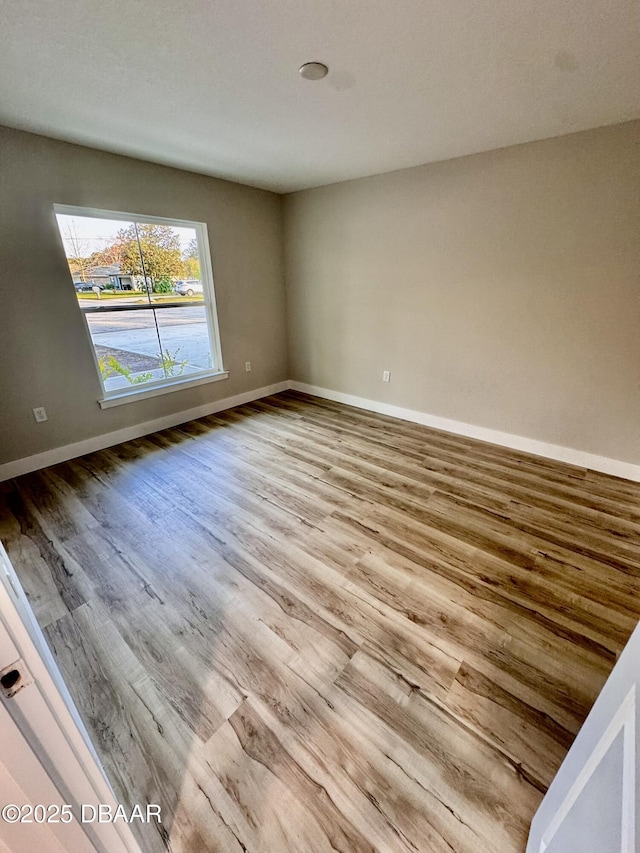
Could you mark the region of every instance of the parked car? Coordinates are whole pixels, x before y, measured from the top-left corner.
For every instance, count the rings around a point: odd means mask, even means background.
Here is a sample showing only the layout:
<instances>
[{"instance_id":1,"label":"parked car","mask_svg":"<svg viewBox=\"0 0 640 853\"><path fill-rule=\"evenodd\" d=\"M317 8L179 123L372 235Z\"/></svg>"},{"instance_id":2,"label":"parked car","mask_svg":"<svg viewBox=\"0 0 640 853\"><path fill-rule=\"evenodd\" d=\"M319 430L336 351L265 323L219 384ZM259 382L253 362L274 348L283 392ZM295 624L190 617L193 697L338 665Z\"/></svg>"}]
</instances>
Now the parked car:
<instances>
[{"instance_id":1,"label":"parked car","mask_svg":"<svg viewBox=\"0 0 640 853\"><path fill-rule=\"evenodd\" d=\"M178 294L183 295L192 296L197 293L203 294L203 286L201 281L193 279L191 280L180 280L176 282L175 290Z\"/></svg>"},{"instance_id":2,"label":"parked car","mask_svg":"<svg viewBox=\"0 0 640 853\"><path fill-rule=\"evenodd\" d=\"M75 282L74 285L76 292L90 292L95 291L96 288L101 291L105 289L103 285L100 285L93 282Z\"/></svg>"}]
</instances>

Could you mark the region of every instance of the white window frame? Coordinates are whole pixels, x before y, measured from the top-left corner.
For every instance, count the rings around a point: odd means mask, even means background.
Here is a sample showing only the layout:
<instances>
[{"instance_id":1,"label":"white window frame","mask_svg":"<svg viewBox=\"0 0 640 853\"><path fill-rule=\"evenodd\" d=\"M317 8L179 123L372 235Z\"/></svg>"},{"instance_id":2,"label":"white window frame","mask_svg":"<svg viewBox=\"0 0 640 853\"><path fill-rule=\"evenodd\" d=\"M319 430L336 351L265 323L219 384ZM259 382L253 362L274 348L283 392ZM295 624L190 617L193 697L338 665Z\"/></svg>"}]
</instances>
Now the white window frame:
<instances>
[{"instance_id":1,"label":"white window frame","mask_svg":"<svg viewBox=\"0 0 640 853\"><path fill-rule=\"evenodd\" d=\"M194 229L196 233L203 291L203 305L206 313L208 335L214 367L210 370L186 376L162 379L135 387L108 391L105 387L100 370L94 343L86 316L90 313L99 313L115 312L126 308L100 306L84 309L79 307L89 341L94 362L103 393L98 402L102 408L108 408L128 402L132 402L195 386L228 378L229 372L224 370L216 303L213 272L209 246L208 232L206 223L180 219L137 214L55 203L53 207L54 213L88 218L107 219L143 224L157 224ZM152 310L146 308L134 310Z\"/></svg>"}]
</instances>

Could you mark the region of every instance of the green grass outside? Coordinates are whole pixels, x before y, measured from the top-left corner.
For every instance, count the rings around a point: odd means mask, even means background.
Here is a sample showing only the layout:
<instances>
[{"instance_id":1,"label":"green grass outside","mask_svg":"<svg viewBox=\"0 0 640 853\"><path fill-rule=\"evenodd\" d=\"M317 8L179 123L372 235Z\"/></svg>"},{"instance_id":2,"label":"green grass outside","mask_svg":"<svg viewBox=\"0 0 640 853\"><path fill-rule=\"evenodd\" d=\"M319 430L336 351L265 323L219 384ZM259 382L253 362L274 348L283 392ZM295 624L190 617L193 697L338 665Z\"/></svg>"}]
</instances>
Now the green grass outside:
<instances>
[{"instance_id":1,"label":"green grass outside","mask_svg":"<svg viewBox=\"0 0 640 853\"><path fill-rule=\"evenodd\" d=\"M134 298L138 297L137 301L146 301L146 294L141 291L132 291L102 292L99 299L96 293L90 291L86 292L77 293L77 299L82 300L106 301L114 299ZM166 301L186 303L203 303L203 295L183 296L176 293L165 293L159 294L153 293L151 296L151 302L159 302Z\"/></svg>"}]
</instances>

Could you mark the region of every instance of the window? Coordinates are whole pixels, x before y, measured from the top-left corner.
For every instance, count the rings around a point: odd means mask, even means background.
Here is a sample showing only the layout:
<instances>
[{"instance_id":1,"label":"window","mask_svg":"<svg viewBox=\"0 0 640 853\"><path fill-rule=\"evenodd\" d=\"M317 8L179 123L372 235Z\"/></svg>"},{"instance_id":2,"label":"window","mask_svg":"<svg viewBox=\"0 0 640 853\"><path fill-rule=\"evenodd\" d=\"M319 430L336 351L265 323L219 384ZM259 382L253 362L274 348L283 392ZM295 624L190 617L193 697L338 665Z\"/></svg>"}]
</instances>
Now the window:
<instances>
[{"instance_id":1,"label":"window","mask_svg":"<svg viewBox=\"0 0 640 853\"><path fill-rule=\"evenodd\" d=\"M87 328L104 394L99 404L105 407L228 376L223 370L206 224L55 205L54 209L79 307Z\"/></svg>"}]
</instances>

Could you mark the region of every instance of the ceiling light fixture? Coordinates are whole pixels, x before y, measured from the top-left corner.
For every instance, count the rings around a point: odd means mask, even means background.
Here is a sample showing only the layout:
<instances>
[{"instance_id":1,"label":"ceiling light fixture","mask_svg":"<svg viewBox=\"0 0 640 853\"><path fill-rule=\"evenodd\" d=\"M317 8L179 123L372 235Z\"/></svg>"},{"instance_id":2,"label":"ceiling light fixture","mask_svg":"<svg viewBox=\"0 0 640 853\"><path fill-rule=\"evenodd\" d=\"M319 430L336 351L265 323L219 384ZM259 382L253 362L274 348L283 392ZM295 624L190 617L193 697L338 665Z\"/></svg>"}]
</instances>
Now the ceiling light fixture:
<instances>
[{"instance_id":1,"label":"ceiling light fixture","mask_svg":"<svg viewBox=\"0 0 640 853\"><path fill-rule=\"evenodd\" d=\"M313 61L315 62L308 62L302 65L299 69L299 73L304 79L313 80L318 80L324 78L328 73L328 67L322 63Z\"/></svg>"}]
</instances>

